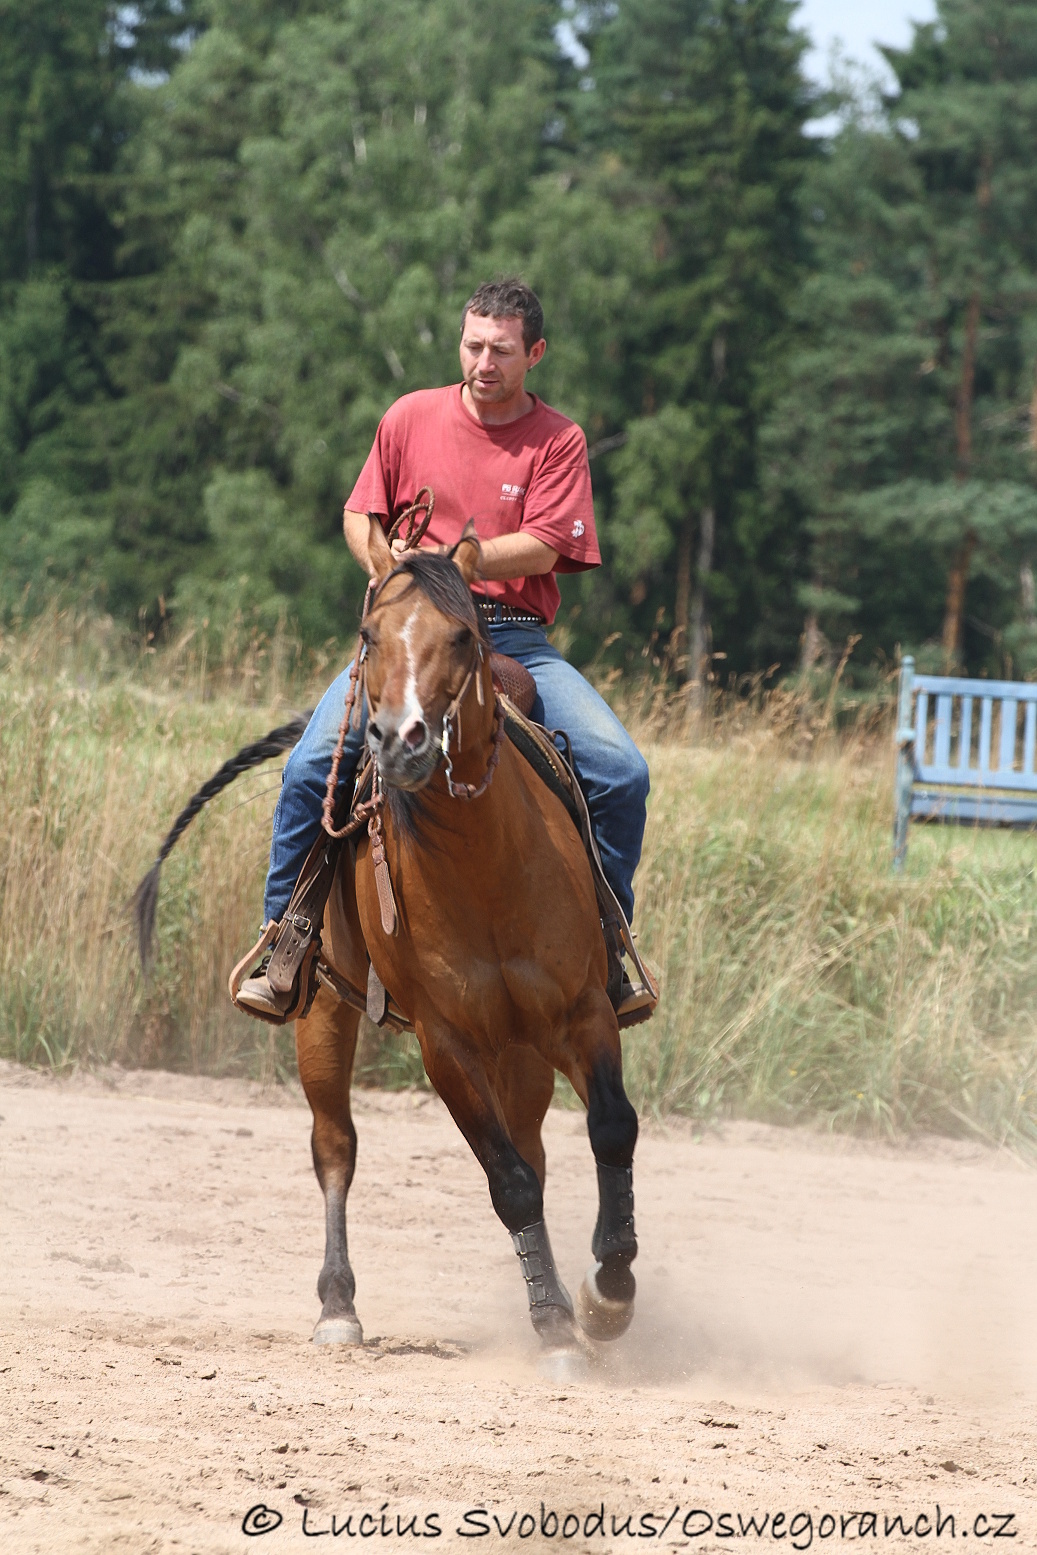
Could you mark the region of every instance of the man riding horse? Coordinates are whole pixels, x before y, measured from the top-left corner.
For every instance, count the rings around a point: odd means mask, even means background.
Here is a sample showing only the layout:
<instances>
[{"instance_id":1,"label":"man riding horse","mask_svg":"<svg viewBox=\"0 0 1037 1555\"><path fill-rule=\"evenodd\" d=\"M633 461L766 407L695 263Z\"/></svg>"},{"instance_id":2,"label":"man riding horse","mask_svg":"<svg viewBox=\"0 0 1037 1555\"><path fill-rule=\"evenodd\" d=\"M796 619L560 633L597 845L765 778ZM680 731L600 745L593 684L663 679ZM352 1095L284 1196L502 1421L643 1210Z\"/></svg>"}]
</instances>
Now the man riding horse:
<instances>
[{"instance_id":1,"label":"man riding horse","mask_svg":"<svg viewBox=\"0 0 1037 1555\"><path fill-rule=\"evenodd\" d=\"M496 650L525 666L537 685L532 717L550 729L565 729L588 808L605 876L629 922L633 912L632 878L640 857L649 784L648 766L616 716L586 680L551 646L546 634L561 601L555 575L599 566L586 441L579 427L525 389L526 375L544 356L543 310L533 290L515 279L480 285L461 315L461 384L407 394L388 409L344 512L344 534L354 558L373 577L376 569L369 551L372 514L387 528L430 485L436 495L424 545L453 548L472 519L480 545L476 601ZM349 668L329 687L287 762L275 814L265 898L265 920L292 932L284 917L303 864L321 831L323 802L350 678ZM238 988L237 1003L268 1019L284 1017L296 996L273 987L262 969ZM341 789L351 788L367 737L366 709L347 733L338 772ZM621 1024L644 1017L655 1004L655 992L625 979L616 1006ZM417 701L405 710L399 738L415 751L434 738ZM402 538L392 548L402 555Z\"/></svg>"}]
</instances>

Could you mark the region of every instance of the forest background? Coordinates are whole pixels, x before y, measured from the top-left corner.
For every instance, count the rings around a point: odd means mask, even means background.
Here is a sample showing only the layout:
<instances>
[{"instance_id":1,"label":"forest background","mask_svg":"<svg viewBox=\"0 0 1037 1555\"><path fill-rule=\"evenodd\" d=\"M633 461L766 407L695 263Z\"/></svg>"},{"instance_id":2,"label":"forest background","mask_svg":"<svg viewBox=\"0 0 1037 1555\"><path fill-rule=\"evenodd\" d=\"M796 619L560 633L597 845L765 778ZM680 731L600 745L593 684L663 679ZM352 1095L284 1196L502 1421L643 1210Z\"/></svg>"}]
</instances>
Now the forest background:
<instances>
[{"instance_id":1,"label":"forest background","mask_svg":"<svg viewBox=\"0 0 1037 1555\"><path fill-rule=\"evenodd\" d=\"M459 309L479 279L518 272L542 295L550 347L532 387L583 426L589 442L605 568L565 581L562 645L579 664L601 651L681 680L824 669L856 638L850 673L867 683L911 649L925 668L960 663L971 673L1037 675L1037 4L1027 0L943 0L906 50L884 50L897 84L888 92L851 77L826 94L807 81L790 0L505 0L137 0L0 0L0 609L8 623L39 612L56 591L157 638L195 623L289 627L311 645L352 636L362 583L341 539L340 510L387 405L409 390L455 380Z\"/></svg>"}]
</instances>

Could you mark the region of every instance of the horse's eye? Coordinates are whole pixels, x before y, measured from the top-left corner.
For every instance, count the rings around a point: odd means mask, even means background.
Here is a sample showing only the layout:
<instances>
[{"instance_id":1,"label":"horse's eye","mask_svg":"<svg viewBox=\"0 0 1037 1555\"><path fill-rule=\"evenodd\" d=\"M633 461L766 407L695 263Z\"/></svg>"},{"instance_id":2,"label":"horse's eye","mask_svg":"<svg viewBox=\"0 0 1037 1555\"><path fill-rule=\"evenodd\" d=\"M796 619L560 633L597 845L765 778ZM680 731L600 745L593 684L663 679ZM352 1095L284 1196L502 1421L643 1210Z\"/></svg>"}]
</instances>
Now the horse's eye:
<instances>
[{"instance_id":1,"label":"horse's eye","mask_svg":"<svg viewBox=\"0 0 1037 1555\"><path fill-rule=\"evenodd\" d=\"M369 649L377 645L377 634L367 627L362 625L359 634L360 638L363 644Z\"/></svg>"},{"instance_id":2,"label":"horse's eye","mask_svg":"<svg viewBox=\"0 0 1037 1555\"><path fill-rule=\"evenodd\" d=\"M454 647L460 649L466 647L471 643L472 637L472 631L467 627L461 627L454 635Z\"/></svg>"}]
</instances>

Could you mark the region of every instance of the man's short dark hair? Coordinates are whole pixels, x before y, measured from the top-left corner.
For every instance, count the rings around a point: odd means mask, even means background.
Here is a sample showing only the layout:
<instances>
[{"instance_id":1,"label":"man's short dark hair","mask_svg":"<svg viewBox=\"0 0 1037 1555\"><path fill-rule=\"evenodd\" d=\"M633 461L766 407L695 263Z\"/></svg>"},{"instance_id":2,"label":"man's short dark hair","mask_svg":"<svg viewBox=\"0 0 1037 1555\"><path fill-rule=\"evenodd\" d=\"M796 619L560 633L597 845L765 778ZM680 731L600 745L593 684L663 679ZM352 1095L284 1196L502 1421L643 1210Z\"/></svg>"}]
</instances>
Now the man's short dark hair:
<instances>
[{"instance_id":1,"label":"man's short dark hair","mask_svg":"<svg viewBox=\"0 0 1037 1555\"><path fill-rule=\"evenodd\" d=\"M534 343L543 336L544 318L542 306L534 291L518 278L512 277L493 282L486 282L480 285L465 304L461 321L462 333L469 312L481 317L500 319L517 317L522 319L523 342L527 354Z\"/></svg>"}]
</instances>

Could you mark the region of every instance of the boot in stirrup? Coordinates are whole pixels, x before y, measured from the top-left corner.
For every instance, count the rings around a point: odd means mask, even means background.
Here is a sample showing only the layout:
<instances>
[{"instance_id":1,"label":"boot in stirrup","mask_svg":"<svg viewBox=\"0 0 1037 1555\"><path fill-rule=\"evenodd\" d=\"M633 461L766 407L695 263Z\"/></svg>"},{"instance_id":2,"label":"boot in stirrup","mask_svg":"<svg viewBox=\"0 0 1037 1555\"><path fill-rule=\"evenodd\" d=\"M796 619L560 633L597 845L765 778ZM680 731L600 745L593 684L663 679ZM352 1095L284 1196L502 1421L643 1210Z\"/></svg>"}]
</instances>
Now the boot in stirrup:
<instances>
[{"instance_id":1,"label":"boot in stirrup","mask_svg":"<svg viewBox=\"0 0 1037 1555\"><path fill-rule=\"evenodd\" d=\"M614 910L603 915L601 921L608 957L607 993L615 1011L621 1029L649 1020L658 1004L659 998L658 980L645 966L633 947L632 936L617 906Z\"/></svg>"},{"instance_id":2,"label":"boot in stirrup","mask_svg":"<svg viewBox=\"0 0 1037 1555\"><path fill-rule=\"evenodd\" d=\"M622 962L623 972L621 988L615 1006L620 1029L642 1023L650 1018L658 1004L659 998L658 985L646 967L644 980L635 970L633 980L625 966L625 956Z\"/></svg>"},{"instance_id":3,"label":"boot in stirrup","mask_svg":"<svg viewBox=\"0 0 1037 1555\"><path fill-rule=\"evenodd\" d=\"M265 925L259 940L233 970L228 984L232 1002L245 1013L276 1024L283 1024L307 1012L315 988L311 975L320 944L319 934L308 917L290 912L279 922L272 920ZM249 967L252 971L247 978L243 975Z\"/></svg>"},{"instance_id":4,"label":"boot in stirrup","mask_svg":"<svg viewBox=\"0 0 1037 1555\"><path fill-rule=\"evenodd\" d=\"M260 1015L276 1019L284 1019L293 1001L293 991L283 992L272 987L267 977L271 956L269 951L261 960L250 977L243 981L238 989L235 1002Z\"/></svg>"}]
</instances>

